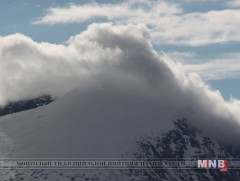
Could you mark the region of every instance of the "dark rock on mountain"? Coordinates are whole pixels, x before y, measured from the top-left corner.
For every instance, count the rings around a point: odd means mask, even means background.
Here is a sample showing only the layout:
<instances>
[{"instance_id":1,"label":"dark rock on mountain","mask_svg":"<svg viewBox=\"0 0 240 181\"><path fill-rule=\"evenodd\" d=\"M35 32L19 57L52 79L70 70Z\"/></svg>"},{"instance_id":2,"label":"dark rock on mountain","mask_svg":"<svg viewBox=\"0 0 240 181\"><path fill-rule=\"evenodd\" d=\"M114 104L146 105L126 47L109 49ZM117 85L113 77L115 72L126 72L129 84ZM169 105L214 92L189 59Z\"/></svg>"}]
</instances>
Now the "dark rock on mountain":
<instances>
[{"instance_id":1,"label":"dark rock on mountain","mask_svg":"<svg viewBox=\"0 0 240 181\"><path fill-rule=\"evenodd\" d=\"M4 107L0 107L0 116L4 116L5 115L10 114L27 110L36 108L41 106L46 105L54 101L54 97L53 99L52 96L48 95L44 95L33 99L23 100L15 102L11 102L5 106Z\"/></svg>"}]
</instances>

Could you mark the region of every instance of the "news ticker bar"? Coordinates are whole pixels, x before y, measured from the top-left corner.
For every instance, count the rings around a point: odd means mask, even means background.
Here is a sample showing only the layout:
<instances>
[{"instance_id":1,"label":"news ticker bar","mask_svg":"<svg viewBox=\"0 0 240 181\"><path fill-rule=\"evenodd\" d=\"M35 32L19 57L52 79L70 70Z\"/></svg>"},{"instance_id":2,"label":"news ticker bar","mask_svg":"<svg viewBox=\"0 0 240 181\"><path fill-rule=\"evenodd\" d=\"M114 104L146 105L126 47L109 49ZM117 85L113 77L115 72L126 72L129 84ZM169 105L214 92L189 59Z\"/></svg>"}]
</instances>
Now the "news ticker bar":
<instances>
[{"instance_id":1,"label":"news ticker bar","mask_svg":"<svg viewBox=\"0 0 240 181\"><path fill-rule=\"evenodd\" d=\"M180 160L172 159L0 159L0 169L218 169L226 171L229 169L240 169L240 160L232 159L210 159L212 160L207 159L203 160L193 159L184 159Z\"/></svg>"}]
</instances>

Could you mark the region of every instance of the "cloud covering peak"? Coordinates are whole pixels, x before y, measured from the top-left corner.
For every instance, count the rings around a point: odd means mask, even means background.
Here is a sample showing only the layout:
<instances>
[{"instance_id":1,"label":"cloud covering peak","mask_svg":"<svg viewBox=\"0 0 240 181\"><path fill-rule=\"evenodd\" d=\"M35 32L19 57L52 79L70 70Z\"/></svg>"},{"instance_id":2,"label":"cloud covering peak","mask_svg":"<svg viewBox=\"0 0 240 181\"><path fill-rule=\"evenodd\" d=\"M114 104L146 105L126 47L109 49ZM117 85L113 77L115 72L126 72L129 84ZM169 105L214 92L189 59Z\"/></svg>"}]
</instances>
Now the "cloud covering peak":
<instances>
[{"instance_id":1,"label":"cloud covering peak","mask_svg":"<svg viewBox=\"0 0 240 181\"><path fill-rule=\"evenodd\" d=\"M19 34L12 35L0 38L0 103L3 105L9 101L15 101L21 99L36 97L43 94L50 94L57 96L65 94L74 88L78 87L92 93L97 90L106 91L110 98L117 92L121 92L126 97L138 97L143 106L146 102L153 107L145 107L146 110L154 108L155 114L159 114L159 122L166 115L171 115L172 119L179 116L188 118L196 125L210 134L217 136L221 140L225 139L223 132L230 137L229 141L237 140L237 136L239 133L240 102L236 100L225 101L219 92L211 90L200 78L197 74L185 74L180 64L176 64L163 54L158 54L152 47L148 30L144 25L113 25L109 23L103 24L93 24L89 26L87 30L77 35L72 37L64 44L38 43L23 35Z\"/></svg>"},{"instance_id":2,"label":"cloud covering peak","mask_svg":"<svg viewBox=\"0 0 240 181\"><path fill-rule=\"evenodd\" d=\"M20 34L16 34L3 37L0 38L0 81L1 85L0 92L0 104L4 104L9 101L14 101L29 97L33 97L45 93L57 95L65 93L74 88L81 78L87 75L91 75L95 72L101 71L112 64L116 64L123 51L130 51L130 48L142 50L149 46L150 46L149 36L150 36L145 26L141 25L136 26L132 25L124 26L113 26L110 24L92 24L86 31L69 39L65 44L52 44L44 42L39 43L24 35Z\"/></svg>"}]
</instances>

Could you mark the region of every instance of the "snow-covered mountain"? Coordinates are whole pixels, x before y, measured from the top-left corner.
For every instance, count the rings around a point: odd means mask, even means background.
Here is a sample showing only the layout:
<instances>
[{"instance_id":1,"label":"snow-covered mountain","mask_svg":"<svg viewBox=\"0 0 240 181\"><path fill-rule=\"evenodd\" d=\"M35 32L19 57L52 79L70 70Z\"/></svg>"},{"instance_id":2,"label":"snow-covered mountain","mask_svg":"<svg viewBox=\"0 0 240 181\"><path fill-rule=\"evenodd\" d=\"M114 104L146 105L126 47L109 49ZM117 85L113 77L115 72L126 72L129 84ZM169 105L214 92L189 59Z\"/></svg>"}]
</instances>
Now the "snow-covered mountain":
<instances>
[{"instance_id":1,"label":"snow-covered mountain","mask_svg":"<svg viewBox=\"0 0 240 181\"><path fill-rule=\"evenodd\" d=\"M1 129L10 141L8 146L15 148L11 155L15 158L64 158L103 158L112 157L117 158L127 151L135 151L135 137L144 134L161 129L169 129L173 124L166 118L171 115L166 115L165 120L158 121L161 114L162 110L158 110L158 104L151 101L147 101L145 97L139 97L139 95L132 93L131 98L122 91L121 92L109 90L100 87L90 92L80 88L76 89L64 96L45 106L27 111L5 116L0 118L0 125ZM3 151L0 153L5 155L9 154ZM146 110L146 105L150 108ZM1 148L5 147L2 144Z\"/></svg>"},{"instance_id":2,"label":"snow-covered mountain","mask_svg":"<svg viewBox=\"0 0 240 181\"><path fill-rule=\"evenodd\" d=\"M0 153L2 158L130 158L200 158L204 159L209 158L237 158L239 151L234 147L229 147L215 140L203 131L196 128L191 120L187 118L175 118L166 113L164 108L160 103L153 100L132 92L127 88L127 93L132 96L125 95L126 91L117 91L112 88L95 87L91 92L90 89L78 88L50 103L50 97L45 99L46 105L32 109L0 117L0 136L1 142ZM24 170L12 169L10 170L1 170L0 174L0 178L7 180L63 180L133 180L202 180L237 180L239 172L235 170L230 170L226 173L222 173L217 170L159 170L152 169L140 170ZM16 103L18 110L22 110L21 105L25 108L25 104Z\"/></svg>"},{"instance_id":3,"label":"snow-covered mountain","mask_svg":"<svg viewBox=\"0 0 240 181\"><path fill-rule=\"evenodd\" d=\"M141 137L137 142L138 148L138 152L134 155L138 158L168 158L185 159L183 158L192 159L209 159L213 158L217 159L230 158L239 158L239 147L231 147L218 143L215 139L210 138L190 124L189 120L183 118L176 121L174 121L174 128L166 132L159 134L153 134L147 137ZM144 177L145 175L145 180L200 180L226 180L235 181L239 180L240 171L235 169L226 171L226 173L220 172L216 169L179 169L165 169L167 170L159 169L145 169L147 170L133 171L132 174L139 175L141 172Z\"/></svg>"},{"instance_id":4,"label":"snow-covered mountain","mask_svg":"<svg viewBox=\"0 0 240 181\"><path fill-rule=\"evenodd\" d=\"M26 110L26 104L17 104L6 109L4 114L18 112L0 117L0 158L117 158L136 157L149 158L153 157L162 158L171 157L175 158L198 157L237 157L240 131L239 107L240 102L236 100L225 101L218 91L214 91L195 74L185 74L180 65L168 59L164 54L160 54L153 50L146 27L130 25L125 26L108 24L94 24L82 33L70 39L67 46L59 46L35 43L31 40L21 36L17 44L25 49L22 63L29 62L29 68L23 70L24 75L19 83L13 83L18 91L9 88L12 84L6 84L0 98L2 105L9 101L18 100L22 97L55 93L58 99L46 105L37 107L38 103L34 103L35 109L19 112L21 110ZM212 180L221 178L223 180L236 180L238 172L219 173L218 171L170 170L128 170L124 172L115 170L18 170L1 171L0 180L124 180L185 180ZM34 72L33 81L25 81L29 71ZM32 46L39 46L36 51L28 50ZM32 64L32 58L41 55L39 59L35 58ZM46 61L42 61L45 57L49 57ZM9 80L19 80L14 77ZM13 62L20 60L13 58ZM26 62L24 57L29 57Z\"/></svg>"},{"instance_id":5,"label":"snow-covered mountain","mask_svg":"<svg viewBox=\"0 0 240 181\"><path fill-rule=\"evenodd\" d=\"M59 181L94 180L108 180L145 181L156 181L160 180L164 181L173 180L191 180L195 181L210 180L220 180L235 181L239 180L240 172L237 170L228 170L228 172L221 172L215 169L211 170L203 169L153 169L149 168L143 170L139 169L135 170L128 169L124 170L16 170L18 169L4 170L0 170L0 177L4 180L12 180L16 181L25 180L35 180L39 181L44 180ZM173 122L174 124L173 128L167 131L162 131L158 133L152 133L147 135L136 137L134 144L138 148L134 151L122 154L129 155L129 154L134 158L148 159L155 158L175 158L179 159L190 158L197 158L201 159L212 158L237 158L239 152L234 149L225 146L206 136L201 132L192 126L187 119L181 118Z\"/></svg>"}]
</instances>

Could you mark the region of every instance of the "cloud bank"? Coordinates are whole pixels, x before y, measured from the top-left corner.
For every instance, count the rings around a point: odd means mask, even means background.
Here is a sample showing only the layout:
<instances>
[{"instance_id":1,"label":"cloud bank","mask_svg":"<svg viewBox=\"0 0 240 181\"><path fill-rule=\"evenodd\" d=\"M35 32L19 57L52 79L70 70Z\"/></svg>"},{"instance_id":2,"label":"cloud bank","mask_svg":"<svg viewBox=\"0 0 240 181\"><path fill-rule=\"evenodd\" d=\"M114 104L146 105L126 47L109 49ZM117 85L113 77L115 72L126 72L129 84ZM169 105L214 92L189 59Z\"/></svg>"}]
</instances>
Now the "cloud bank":
<instances>
[{"instance_id":1,"label":"cloud bank","mask_svg":"<svg viewBox=\"0 0 240 181\"><path fill-rule=\"evenodd\" d=\"M0 82L1 86L0 91L0 104L5 104L6 102L13 101L30 97L34 97L46 93L56 95L56 96L64 94L78 85L79 81L85 77L104 70L106 66L110 66L118 61L116 57L120 56L122 52L120 48L107 44L111 39L107 38L113 34L121 34L124 32L126 35L115 40L125 44L124 40L135 40L139 41L138 46L143 46L142 43L150 44L149 39L148 41L149 34L145 26L140 25L136 26L131 25L125 26L113 27L109 24L104 24L102 25L92 24L87 31L71 38L64 44L52 44L44 42L40 43L34 41L30 38L21 34L16 34L0 38ZM111 27L114 31L113 33L105 27Z\"/></svg>"},{"instance_id":2,"label":"cloud bank","mask_svg":"<svg viewBox=\"0 0 240 181\"><path fill-rule=\"evenodd\" d=\"M240 35L239 31L240 25L240 9L225 9L217 11L213 10L206 12L194 12L186 13L180 4L159 0L155 1L148 1L144 0L138 1L133 1L129 0L121 3L113 4L106 4L90 3L81 5L71 4L69 6L61 7L55 7L49 8L44 16L33 21L33 24L48 24L79 23L90 21L97 18L103 18L118 24L126 24L131 23L136 24L141 23L147 25L151 31L152 37L152 41L157 44L161 43L194 46L200 46L209 44L222 43L232 41L240 41ZM237 5L238 1L232 1L231 4Z\"/></svg>"},{"instance_id":3,"label":"cloud bank","mask_svg":"<svg viewBox=\"0 0 240 181\"><path fill-rule=\"evenodd\" d=\"M185 74L181 64L176 64L163 54L158 54L152 47L149 32L144 25L112 25L110 22L105 24L93 24L89 26L87 30L77 35L72 37L64 44L38 43L23 35L19 34L12 35L0 38L0 102L2 105L9 101L14 101L30 97L35 97L42 94L62 95L77 87L89 92L93 95L98 91L103 92L110 102L114 100L113 98L118 92L125 95L124 98L130 97L122 100L136 100L127 104L136 104L143 106L142 112L151 110L159 121L167 114L176 117L186 117L199 127L223 140L228 137L227 141L233 141L239 133L240 101L236 100L225 101L219 92L211 90L200 78L198 75L193 73ZM97 105L96 102L92 106Z\"/></svg>"}]
</instances>

